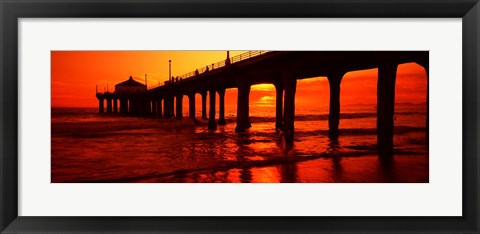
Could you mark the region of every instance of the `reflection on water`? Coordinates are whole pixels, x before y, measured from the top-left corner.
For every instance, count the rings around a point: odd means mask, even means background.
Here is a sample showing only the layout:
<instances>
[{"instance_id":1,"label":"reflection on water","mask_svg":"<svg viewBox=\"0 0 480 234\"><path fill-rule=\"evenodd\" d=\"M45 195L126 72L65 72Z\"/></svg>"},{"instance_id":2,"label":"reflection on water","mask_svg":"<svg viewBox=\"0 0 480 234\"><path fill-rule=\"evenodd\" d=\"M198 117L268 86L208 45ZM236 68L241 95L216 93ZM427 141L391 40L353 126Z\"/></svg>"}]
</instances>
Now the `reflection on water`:
<instances>
[{"instance_id":1,"label":"reflection on water","mask_svg":"<svg viewBox=\"0 0 480 234\"><path fill-rule=\"evenodd\" d=\"M395 130L395 157L391 162L379 161L376 152L375 116L365 114L341 121L340 137L336 140L329 140L327 130L328 124L325 118L317 116L300 116L295 123L295 137L294 148L285 155L278 143L278 137L272 119L264 119L253 121L251 129L244 133L234 133L235 124L233 120L229 120L227 126L221 126L215 131L207 130L205 123L195 124L186 117L182 120L127 117L95 114L95 110L79 109L58 110L52 109L52 182L275 182L291 183L301 182L428 182L428 153L424 140L425 115L416 111L398 115Z\"/></svg>"},{"instance_id":2,"label":"reflection on water","mask_svg":"<svg viewBox=\"0 0 480 234\"><path fill-rule=\"evenodd\" d=\"M372 156L352 157L348 157L344 158L338 157L327 159L323 158L301 161L291 161L280 162L273 166L265 166L241 168L236 168L216 171L216 170L206 172L202 171L197 172L185 173L171 176L146 178L138 181L145 182L201 182L205 183L220 182L240 183L241 182L276 183L280 182L285 183L303 182L324 183L336 183L340 182L357 183L381 183L404 182L413 183L428 182L428 159L424 156L401 156L395 159L397 161L386 164L381 164L378 160L377 156L371 155Z\"/></svg>"}]
</instances>

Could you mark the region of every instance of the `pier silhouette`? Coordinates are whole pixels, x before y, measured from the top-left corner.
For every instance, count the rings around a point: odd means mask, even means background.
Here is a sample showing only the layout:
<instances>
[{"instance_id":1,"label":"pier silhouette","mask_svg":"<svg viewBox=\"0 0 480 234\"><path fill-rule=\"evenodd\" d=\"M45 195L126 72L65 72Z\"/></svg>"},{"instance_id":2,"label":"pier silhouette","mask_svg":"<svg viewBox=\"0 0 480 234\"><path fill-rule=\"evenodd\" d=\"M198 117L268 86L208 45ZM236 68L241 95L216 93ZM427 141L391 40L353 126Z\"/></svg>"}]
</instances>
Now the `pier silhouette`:
<instances>
[{"instance_id":1,"label":"pier silhouette","mask_svg":"<svg viewBox=\"0 0 480 234\"><path fill-rule=\"evenodd\" d=\"M328 126L330 139L337 139L339 135L340 109L340 92L342 78L347 72L378 68L377 91L377 147L380 158L389 159L393 154L395 87L398 64L414 62L425 68L427 76L427 90L426 141L428 145L428 95L429 51L268 51L250 51L231 58L227 55L226 59L167 81L163 84L147 88L147 86L131 79L116 85L114 92L96 92L96 96L99 101L99 112L104 114L106 105L106 112L137 115L152 115L158 117L184 119L182 111L183 99L186 95L189 100L189 118L195 119L195 95L200 93L202 100L202 118L207 120L207 93L209 94L208 129L216 129L218 125L225 125L225 89L238 88L236 123L235 132L242 132L251 127L249 116L249 97L251 85L260 84L273 84L276 90L276 116L275 127L284 130L286 143L292 146L294 137L295 111L295 97L297 80L323 76L327 77L330 90ZM216 92L219 96L219 118L215 120L216 108Z\"/></svg>"}]
</instances>

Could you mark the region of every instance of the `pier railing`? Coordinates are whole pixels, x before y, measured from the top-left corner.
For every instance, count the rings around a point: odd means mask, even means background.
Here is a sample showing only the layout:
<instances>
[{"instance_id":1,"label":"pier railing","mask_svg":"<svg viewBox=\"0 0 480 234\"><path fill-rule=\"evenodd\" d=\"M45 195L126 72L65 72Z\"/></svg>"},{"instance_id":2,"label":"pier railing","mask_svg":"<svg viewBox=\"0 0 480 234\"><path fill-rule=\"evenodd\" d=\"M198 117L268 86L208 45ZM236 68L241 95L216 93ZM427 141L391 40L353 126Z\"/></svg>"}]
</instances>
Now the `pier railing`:
<instances>
[{"instance_id":1,"label":"pier railing","mask_svg":"<svg viewBox=\"0 0 480 234\"><path fill-rule=\"evenodd\" d=\"M194 71L184 74L183 75L174 77L175 79L184 80L204 73L210 71L221 68L226 66L225 60L217 62L204 66L206 67L199 68ZM267 53L269 51L250 51L234 56L230 58L230 64L236 63L254 57ZM148 89L152 89L163 85L161 84L157 84L149 87Z\"/></svg>"}]
</instances>

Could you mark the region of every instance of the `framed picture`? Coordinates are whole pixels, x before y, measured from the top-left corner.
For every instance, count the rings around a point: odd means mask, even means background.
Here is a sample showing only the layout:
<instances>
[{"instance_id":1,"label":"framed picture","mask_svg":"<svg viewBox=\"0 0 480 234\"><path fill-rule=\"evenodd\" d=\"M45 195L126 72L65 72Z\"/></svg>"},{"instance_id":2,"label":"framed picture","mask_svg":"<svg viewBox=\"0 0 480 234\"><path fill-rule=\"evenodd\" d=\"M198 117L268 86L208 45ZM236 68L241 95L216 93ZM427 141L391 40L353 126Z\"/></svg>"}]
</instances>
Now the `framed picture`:
<instances>
[{"instance_id":1,"label":"framed picture","mask_svg":"<svg viewBox=\"0 0 480 234\"><path fill-rule=\"evenodd\" d=\"M2 1L1 119L1 233L56 232L68 233L219 232L431 232L478 233L478 103L479 1L309 1L236 2L232 1L49 1Z\"/></svg>"}]
</instances>

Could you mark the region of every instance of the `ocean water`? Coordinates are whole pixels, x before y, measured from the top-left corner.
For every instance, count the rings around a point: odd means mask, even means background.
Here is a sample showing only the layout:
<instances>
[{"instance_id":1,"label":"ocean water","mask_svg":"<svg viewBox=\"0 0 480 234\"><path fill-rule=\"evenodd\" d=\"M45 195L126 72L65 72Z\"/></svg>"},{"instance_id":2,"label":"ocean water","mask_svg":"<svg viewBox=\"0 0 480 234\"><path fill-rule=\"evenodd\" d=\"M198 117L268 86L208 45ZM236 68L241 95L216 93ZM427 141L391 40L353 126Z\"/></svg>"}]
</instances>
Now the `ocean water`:
<instances>
[{"instance_id":1,"label":"ocean water","mask_svg":"<svg viewBox=\"0 0 480 234\"><path fill-rule=\"evenodd\" d=\"M396 106L394 144L395 158L387 164L379 160L376 151L376 114L371 106L358 106L342 110L340 125L340 136L336 142L328 139L328 116L326 110L296 110L294 147L288 153L281 149L275 127L274 113L263 108L250 108L252 127L246 133L235 133L235 115L231 108L226 108L227 125L219 126L216 131L207 130L207 121L200 120L200 110L197 114L197 124L185 116L182 120L147 117L135 117L116 114L99 114L97 108L52 108L51 169L51 182L56 183L90 183L139 182L143 183L174 182L301 182L328 183L347 182L351 183L396 182L407 182L424 183L429 181L428 147L425 142L425 107L421 105Z\"/></svg>"}]
</instances>

